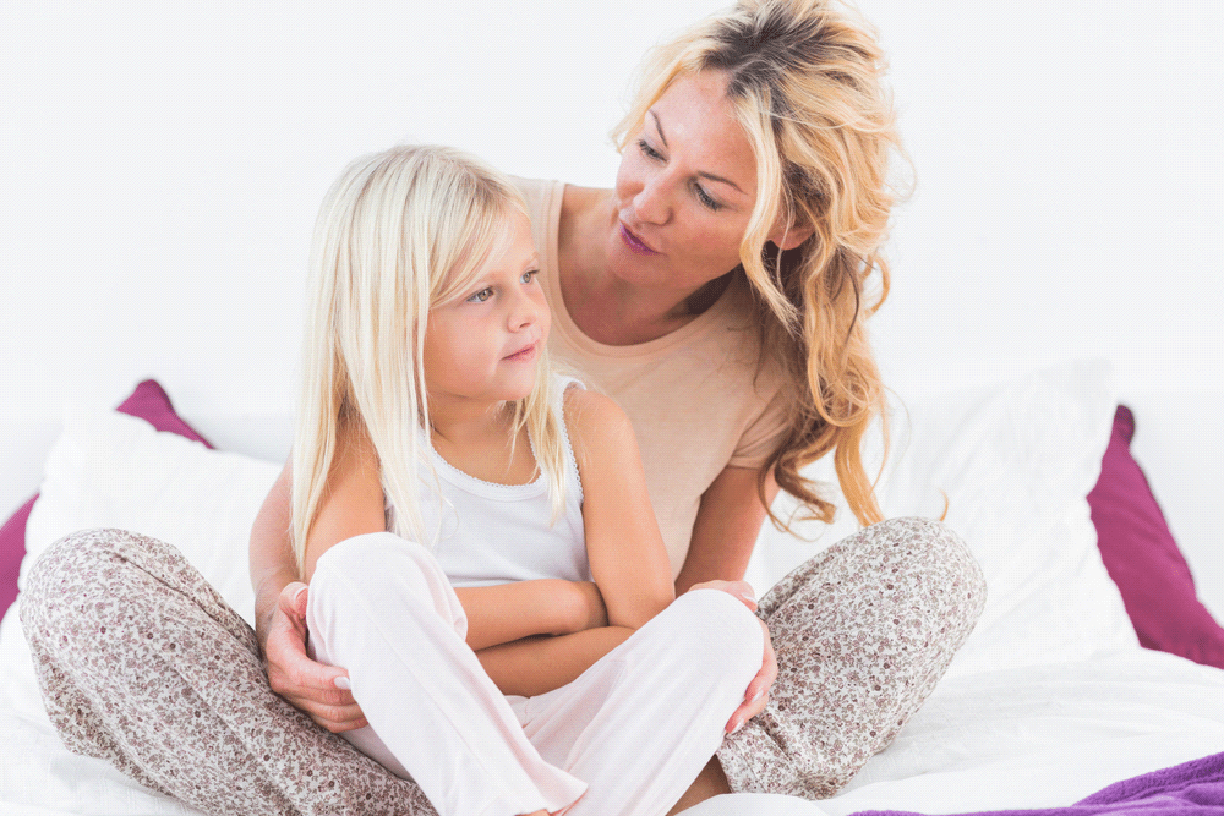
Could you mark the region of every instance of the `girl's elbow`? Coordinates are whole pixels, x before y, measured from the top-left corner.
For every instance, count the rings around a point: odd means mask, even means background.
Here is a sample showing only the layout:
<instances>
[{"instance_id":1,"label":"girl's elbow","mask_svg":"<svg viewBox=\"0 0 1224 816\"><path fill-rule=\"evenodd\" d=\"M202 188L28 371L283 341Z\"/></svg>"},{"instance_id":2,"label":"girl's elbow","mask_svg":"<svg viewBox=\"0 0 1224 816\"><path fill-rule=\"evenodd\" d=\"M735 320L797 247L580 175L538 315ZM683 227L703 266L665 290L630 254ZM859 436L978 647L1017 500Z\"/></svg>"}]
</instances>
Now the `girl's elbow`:
<instances>
[{"instance_id":1,"label":"girl's elbow","mask_svg":"<svg viewBox=\"0 0 1224 816\"><path fill-rule=\"evenodd\" d=\"M654 593L651 597L641 599L641 601L623 612L614 623L635 630L640 628L669 606L674 601L674 596L669 587L667 592Z\"/></svg>"}]
</instances>

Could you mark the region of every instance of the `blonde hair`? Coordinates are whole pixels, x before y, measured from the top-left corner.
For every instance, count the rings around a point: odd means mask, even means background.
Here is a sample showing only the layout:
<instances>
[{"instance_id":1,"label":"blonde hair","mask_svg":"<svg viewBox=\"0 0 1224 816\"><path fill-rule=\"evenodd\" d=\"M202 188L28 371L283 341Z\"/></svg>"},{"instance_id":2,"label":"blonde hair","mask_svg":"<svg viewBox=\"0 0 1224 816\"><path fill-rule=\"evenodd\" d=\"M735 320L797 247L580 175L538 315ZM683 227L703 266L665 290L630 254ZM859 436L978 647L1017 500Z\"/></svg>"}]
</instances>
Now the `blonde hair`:
<instances>
[{"instance_id":1,"label":"blonde hair","mask_svg":"<svg viewBox=\"0 0 1224 816\"><path fill-rule=\"evenodd\" d=\"M757 171L757 199L740 249L741 269L754 291L762 344L782 366L793 394L790 422L762 474L772 467L780 487L800 500L817 518L832 521L834 507L799 470L833 450L837 477L851 510L863 525L883 519L861 457L861 442L875 415L883 416L883 388L868 340L864 318L875 312L888 295L889 267L881 254L891 209L898 195L889 178L891 156L902 153L891 102L882 85L884 58L868 27L828 0L744 0L725 13L710 18L650 54L634 104L612 135L622 151L643 125L648 110L676 79L708 69L727 73L727 97L753 148ZM781 214L789 224L814 227L814 235L799 246L785 252L765 244ZM872 273L880 275L877 295L868 303L867 284ZM764 497L764 474L758 488Z\"/></svg>"},{"instance_id":2,"label":"blonde hair","mask_svg":"<svg viewBox=\"0 0 1224 816\"><path fill-rule=\"evenodd\" d=\"M304 572L306 543L324 493L342 424L360 422L376 450L384 494L395 512L395 532L428 545L436 531L423 530L418 465L427 460L428 404L422 361L428 312L434 306L461 296L486 262L505 251L512 237L511 218L517 213L526 217L527 207L520 193L506 177L461 152L438 146L405 146L355 159L332 185L320 208L313 238L299 408L293 452L292 537L299 570ZM547 478L555 514L561 506L563 489L561 423L548 354L540 354L533 393L513 405L515 434L526 427L540 468Z\"/></svg>"}]
</instances>

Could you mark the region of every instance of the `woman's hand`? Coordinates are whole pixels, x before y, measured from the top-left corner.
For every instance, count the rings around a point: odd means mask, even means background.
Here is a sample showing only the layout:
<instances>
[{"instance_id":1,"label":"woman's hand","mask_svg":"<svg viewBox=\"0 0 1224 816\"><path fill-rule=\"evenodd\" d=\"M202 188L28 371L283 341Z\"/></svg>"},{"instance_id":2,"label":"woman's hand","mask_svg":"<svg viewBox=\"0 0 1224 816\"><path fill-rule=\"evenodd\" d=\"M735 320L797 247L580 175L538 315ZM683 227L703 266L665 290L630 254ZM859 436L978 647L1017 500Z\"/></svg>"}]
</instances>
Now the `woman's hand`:
<instances>
[{"instance_id":1,"label":"woman's hand","mask_svg":"<svg viewBox=\"0 0 1224 816\"><path fill-rule=\"evenodd\" d=\"M764 652L762 666L745 691L744 701L733 713L724 730L729 734L737 731L750 719L763 711L768 701L768 693L777 675L777 663L768 628L763 621L759 621L764 637ZM731 581L713 580L694 585L689 591L700 589L713 589L726 592L742 602L750 610L755 612L757 608L755 594L750 584L744 581Z\"/></svg>"},{"instance_id":2,"label":"woman's hand","mask_svg":"<svg viewBox=\"0 0 1224 816\"><path fill-rule=\"evenodd\" d=\"M769 632L764 621L759 621L764 635L764 654L761 668L745 691L744 701L728 721L724 731L729 734L738 731L743 724L763 711L769 699L769 690L777 677L777 663Z\"/></svg>"},{"instance_id":3,"label":"woman's hand","mask_svg":"<svg viewBox=\"0 0 1224 816\"><path fill-rule=\"evenodd\" d=\"M346 670L321 664L311 659L306 652L306 620L307 584L293 582L283 588L263 630L266 634L262 643L270 687L293 705L306 713L320 726L334 734L363 727L368 724L348 687L348 674Z\"/></svg>"}]
</instances>

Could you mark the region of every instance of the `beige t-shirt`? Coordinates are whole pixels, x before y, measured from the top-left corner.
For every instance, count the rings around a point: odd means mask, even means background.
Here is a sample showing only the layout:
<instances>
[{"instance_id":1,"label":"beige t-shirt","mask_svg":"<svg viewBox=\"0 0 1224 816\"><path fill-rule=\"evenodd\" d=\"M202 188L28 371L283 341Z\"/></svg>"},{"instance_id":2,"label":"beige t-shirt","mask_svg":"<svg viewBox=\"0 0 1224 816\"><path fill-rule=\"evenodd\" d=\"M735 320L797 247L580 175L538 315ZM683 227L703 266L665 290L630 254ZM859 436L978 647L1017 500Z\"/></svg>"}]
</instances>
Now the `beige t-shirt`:
<instances>
[{"instance_id":1,"label":"beige t-shirt","mask_svg":"<svg viewBox=\"0 0 1224 816\"><path fill-rule=\"evenodd\" d=\"M751 295L742 279L728 288L713 306L683 327L657 340L630 346L608 346L592 340L573 323L562 298L558 269L558 236L564 184L560 182L515 179L528 202L534 242L540 255L541 276L553 316L549 347L555 359L571 367L589 385L612 397L630 417L640 449L648 488L675 576L683 566L702 494L726 466L759 467L766 461L786 423L787 407L779 393L781 374L773 364L758 366L759 335L751 319Z\"/></svg>"}]
</instances>

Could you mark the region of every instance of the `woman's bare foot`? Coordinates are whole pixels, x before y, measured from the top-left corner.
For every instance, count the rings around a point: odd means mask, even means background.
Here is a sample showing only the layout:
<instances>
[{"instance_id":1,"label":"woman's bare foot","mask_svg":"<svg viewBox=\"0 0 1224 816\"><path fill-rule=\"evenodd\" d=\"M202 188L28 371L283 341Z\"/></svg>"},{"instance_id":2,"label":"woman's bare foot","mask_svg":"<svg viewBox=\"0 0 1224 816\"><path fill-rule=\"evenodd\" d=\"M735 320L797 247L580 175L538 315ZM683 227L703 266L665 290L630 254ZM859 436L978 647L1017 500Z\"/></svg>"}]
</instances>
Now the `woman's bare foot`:
<instances>
[{"instance_id":1,"label":"woman's bare foot","mask_svg":"<svg viewBox=\"0 0 1224 816\"><path fill-rule=\"evenodd\" d=\"M685 793L669 812L668 816L672 816L716 795L731 793L730 787L724 772L716 758L711 758L708 763Z\"/></svg>"}]
</instances>

